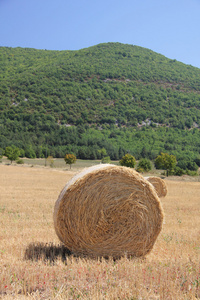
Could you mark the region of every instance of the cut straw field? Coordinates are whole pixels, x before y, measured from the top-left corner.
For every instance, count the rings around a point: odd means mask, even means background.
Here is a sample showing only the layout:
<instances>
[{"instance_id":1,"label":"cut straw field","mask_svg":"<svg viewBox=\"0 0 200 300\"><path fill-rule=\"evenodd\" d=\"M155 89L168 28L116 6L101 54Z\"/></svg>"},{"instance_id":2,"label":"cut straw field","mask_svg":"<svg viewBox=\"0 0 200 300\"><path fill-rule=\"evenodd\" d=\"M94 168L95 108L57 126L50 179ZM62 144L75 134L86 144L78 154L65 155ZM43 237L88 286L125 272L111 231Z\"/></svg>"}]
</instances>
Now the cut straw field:
<instances>
[{"instance_id":1,"label":"cut straw field","mask_svg":"<svg viewBox=\"0 0 200 300\"><path fill-rule=\"evenodd\" d=\"M100 299L164 299L200 299L200 183L190 181L166 180L168 193L166 197L161 199L165 215L163 228L151 252L143 259L129 259L125 257L118 260L93 259L72 256L66 248L61 245L54 229L53 218L54 205L62 189L78 170L65 171L56 169L25 166L0 165L0 299L89 299L93 300Z\"/></svg>"}]
</instances>

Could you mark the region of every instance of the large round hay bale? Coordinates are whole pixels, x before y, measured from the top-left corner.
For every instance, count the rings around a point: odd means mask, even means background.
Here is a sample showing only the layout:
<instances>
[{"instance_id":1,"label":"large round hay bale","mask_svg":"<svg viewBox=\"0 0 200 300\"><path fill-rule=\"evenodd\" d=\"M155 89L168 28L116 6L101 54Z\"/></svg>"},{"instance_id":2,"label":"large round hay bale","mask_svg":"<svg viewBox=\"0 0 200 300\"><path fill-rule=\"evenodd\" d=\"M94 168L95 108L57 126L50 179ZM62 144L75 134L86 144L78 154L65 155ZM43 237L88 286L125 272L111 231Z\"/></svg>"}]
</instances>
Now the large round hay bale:
<instances>
[{"instance_id":1,"label":"large round hay bale","mask_svg":"<svg viewBox=\"0 0 200 300\"><path fill-rule=\"evenodd\" d=\"M143 256L150 252L162 228L163 216L163 210L159 199L152 185L133 169L108 164L90 167L72 178L67 184L61 193L56 202L54 210L54 223L56 232L59 238L66 246L70 250L76 255L85 255L93 257L109 257L118 258L124 255L138 257Z\"/></svg>"},{"instance_id":2,"label":"large round hay bale","mask_svg":"<svg viewBox=\"0 0 200 300\"><path fill-rule=\"evenodd\" d=\"M154 187L159 198L160 197L165 197L167 194L167 187L165 181L159 177L151 176L153 177L146 177L146 178Z\"/></svg>"}]
</instances>

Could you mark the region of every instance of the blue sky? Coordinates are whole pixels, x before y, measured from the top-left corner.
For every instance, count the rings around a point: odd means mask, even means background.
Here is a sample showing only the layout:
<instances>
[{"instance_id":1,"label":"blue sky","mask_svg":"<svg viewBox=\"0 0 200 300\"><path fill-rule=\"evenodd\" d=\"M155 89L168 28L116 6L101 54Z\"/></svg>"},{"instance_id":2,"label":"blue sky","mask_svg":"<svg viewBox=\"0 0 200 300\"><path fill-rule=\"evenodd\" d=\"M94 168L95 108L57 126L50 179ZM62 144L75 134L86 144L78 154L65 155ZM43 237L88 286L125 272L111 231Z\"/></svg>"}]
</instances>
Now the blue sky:
<instances>
[{"instance_id":1,"label":"blue sky","mask_svg":"<svg viewBox=\"0 0 200 300\"><path fill-rule=\"evenodd\" d=\"M145 47L172 59L200 68L200 0L110 0L102 0L100 1L90 0L0 0L0 46L19 47L26 47L39 49L58 50L77 50L106 42L117 42Z\"/></svg>"}]
</instances>

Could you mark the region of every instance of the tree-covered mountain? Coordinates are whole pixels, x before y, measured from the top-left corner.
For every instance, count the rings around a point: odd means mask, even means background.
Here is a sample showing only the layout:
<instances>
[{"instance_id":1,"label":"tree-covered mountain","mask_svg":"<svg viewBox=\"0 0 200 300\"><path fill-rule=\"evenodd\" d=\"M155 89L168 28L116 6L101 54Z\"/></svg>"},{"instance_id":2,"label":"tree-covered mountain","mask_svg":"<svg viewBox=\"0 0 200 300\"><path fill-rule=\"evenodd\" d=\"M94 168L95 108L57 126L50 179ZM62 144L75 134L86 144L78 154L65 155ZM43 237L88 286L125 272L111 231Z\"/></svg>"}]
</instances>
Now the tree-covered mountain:
<instances>
[{"instance_id":1,"label":"tree-covered mountain","mask_svg":"<svg viewBox=\"0 0 200 300\"><path fill-rule=\"evenodd\" d=\"M0 148L15 145L24 150L27 157L36 154L37 158L45 155L48 146L48 154L58 157L64 157L66 152L74 152L79 158L98 158L101 149L105 148L112 159L118 159L128 151L136 156L154 158L161 151L167 151L179 156L198 156L200 149L200 69L167 58L150 50L141 47L116 43L106 43L75 51L58 51L40 50L25 48L16 48L0 47Z\"/></svg>"}]
</instances>

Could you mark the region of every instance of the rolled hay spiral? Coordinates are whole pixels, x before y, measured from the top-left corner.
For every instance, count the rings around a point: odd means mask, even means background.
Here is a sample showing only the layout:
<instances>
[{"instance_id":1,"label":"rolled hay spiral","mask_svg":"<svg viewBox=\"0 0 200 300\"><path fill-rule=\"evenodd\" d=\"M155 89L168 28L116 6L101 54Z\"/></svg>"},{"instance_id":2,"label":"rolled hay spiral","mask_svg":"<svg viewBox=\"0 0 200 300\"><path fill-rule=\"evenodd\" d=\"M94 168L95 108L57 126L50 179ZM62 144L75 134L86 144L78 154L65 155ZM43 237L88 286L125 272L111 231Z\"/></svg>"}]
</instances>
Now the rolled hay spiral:
<instances>
[{"instance_id":1,"label":"rolled hay spiral","mask_svg":"<svg viewBox=\"0 0 200 300\"><path fill-rule=\"evenodd\" d=\"M165 181L159 177L151 176L153 177L145 177L154 187L159 198L160 197L165 197L167 194L167 187Z\"/></svg>"},{"instance_id":2,"label":"rolled hay spiral","mask_svg":"<svg viewBox=\"0 0 200 300\"><path fill-rule=\"evenodd\" d=\"M54 222L55 230L59 238L72 253L76 255L82 255L92 257L112 257L116 259L125 255L128 257L139 257L144 256L150 252L162 228L164 214L160 201L152 185L142 176L132 169L125 167L121 167L109 164L94 166L84 170L69 181L60 194L55 204L54 213Z\"/></svg>"}]
</instances>

